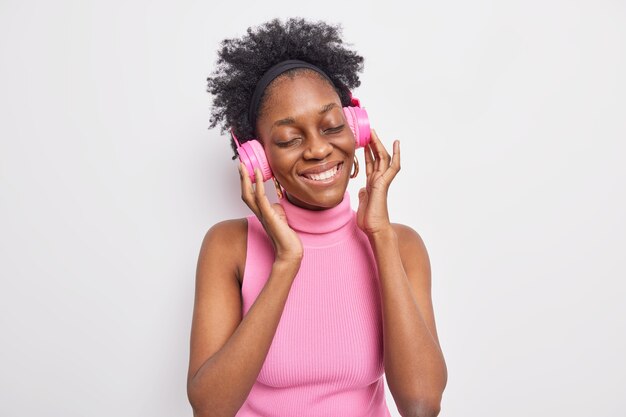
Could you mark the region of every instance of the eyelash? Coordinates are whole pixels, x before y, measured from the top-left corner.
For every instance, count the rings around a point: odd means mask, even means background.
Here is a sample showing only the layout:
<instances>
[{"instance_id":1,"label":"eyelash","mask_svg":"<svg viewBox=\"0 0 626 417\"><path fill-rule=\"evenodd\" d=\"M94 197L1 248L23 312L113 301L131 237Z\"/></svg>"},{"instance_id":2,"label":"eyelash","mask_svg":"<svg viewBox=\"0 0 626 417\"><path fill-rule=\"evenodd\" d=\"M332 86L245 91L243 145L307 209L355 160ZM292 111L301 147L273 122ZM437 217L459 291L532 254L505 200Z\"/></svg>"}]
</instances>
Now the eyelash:
<instances>
[{"instance_id":1,"label":"eyelash","mask_svg":"<svg viewBox=\"0 0 626 417\"><path fill-rule=\"evenodd\" d=\"M340 132L343 129L345 125L341 125L339 126L327 129L326 131L330 131L331 134ZM291 145L291 144L299 138L295 138L285 142L278 142L278 146L281 147L287 147Z\"/></svg>"}]
</instances>

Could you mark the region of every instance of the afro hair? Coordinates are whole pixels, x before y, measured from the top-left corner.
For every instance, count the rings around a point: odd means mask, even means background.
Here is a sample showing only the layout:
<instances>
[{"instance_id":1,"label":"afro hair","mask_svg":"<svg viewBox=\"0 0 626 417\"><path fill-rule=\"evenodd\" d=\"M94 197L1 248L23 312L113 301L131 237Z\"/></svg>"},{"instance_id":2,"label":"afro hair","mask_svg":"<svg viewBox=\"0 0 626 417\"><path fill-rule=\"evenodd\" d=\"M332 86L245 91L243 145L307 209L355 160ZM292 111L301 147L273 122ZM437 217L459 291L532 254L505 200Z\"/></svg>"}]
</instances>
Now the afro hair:
<instances>
[{"instance_id":1,"label":"afro hair","mask_svg":"<svg viewBox=\"0 0 626 417\"><path fill-rule=\"evenodd\" d=\"M242 143L255 137L255 126L251 126L248 120L248 110L256 84L267 70L279 62L290 59L299 59L310 63L322 69L334 83L343 106L349 106L351 101L349 91L361 85L357 74L363 70L363 57L351 50L346 48L341 38L342 26L329 24L322 21L313 22L300 18L290 18L283 23L278 19L274 19L258 26L249 28L244 36L234 39L226 39L221 42L215 71L207 79L207 91L213 95L213 99L209 129L221 123L221 134L231 129ZM308 69L295 68L280 75L292 75L302 70L312 71ZM231 146L237 158L235 141L231 138ZM263 94L258 108L262 111L265 98Z\"/></svg>"}]
</instances>

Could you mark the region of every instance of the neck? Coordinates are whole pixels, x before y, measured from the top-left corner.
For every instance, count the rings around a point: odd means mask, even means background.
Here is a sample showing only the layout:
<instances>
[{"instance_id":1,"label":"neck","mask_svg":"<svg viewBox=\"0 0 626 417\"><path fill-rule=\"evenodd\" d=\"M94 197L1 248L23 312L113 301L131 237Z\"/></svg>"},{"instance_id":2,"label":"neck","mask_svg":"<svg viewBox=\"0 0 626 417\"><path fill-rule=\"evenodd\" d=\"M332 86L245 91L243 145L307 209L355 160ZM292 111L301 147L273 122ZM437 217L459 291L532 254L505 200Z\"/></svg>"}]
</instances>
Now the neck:
<instances>
[{"instance_id":1,"label":"neck","mask_svg":"<svg viewBox=\"0 0 626 417\"><path fill-rule=\"evenodd\" d=\"M355 214L351 207L349 194L347 189L342 200L338 205L327 209L319 210L312 210L295 205L286 198L279 201L285 211L288 223L299 235L304 245L311 246L326 246L331 245L342 239L353 230L355 222Z\"/></svg>"}]
</instances>

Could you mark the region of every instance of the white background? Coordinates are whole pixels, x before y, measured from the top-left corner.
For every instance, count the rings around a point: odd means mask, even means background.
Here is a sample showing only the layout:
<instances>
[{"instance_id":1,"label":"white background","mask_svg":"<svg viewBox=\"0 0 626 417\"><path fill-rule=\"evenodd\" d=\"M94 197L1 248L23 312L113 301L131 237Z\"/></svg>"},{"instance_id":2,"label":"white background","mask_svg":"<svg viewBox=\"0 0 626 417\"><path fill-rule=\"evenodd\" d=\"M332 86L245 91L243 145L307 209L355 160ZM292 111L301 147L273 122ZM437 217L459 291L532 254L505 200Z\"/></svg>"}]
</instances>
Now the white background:
<instances>
[{"instance_id":1,"label":"white background","mask_svg":"<svg viewBox=\"0 0 626 417\"><path fill-rule=\"evenodd\" d=\"M388 150L395 138L401 140L402 168L389 192L391 220L411 225L423 238L430 253L436 320L449 374L440 416L622 416L625 408L626 330L625 280L626 146L626 5L619 1L533 1L343 2L318 0L309 2L119 1L0 1L0 283L0 416L192 416L185 392L196 261L203 235L214 222L250 214L240 199L239 180L228 139L208 127L210 96L205 90L221 39L243 35L246 28L276 17L300 16L342 24L344 39L366 58L361 88L355 90ZM365 171L349 187L354 208ZM391 411L398 416L390 392L386 392Z\"/></svg>"}]
</instances>

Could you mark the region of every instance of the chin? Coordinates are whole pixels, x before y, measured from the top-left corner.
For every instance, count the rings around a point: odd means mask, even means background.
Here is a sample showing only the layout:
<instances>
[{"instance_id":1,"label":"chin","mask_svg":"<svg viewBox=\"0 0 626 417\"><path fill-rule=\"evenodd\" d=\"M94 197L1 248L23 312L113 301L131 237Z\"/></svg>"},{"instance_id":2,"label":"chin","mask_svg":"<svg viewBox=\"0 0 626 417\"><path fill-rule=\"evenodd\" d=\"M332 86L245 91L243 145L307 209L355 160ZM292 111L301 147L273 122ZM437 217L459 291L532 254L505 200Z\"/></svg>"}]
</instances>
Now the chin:
<instances>
[{"instance_id":1,"label":"chin","mask_svg":"<svg viewBox=\"0 0 626 417\"><path fill-rule=\"evenodd\" d=\"M300 189L299 192L295 193L286 190L286 194L290 197L290 201L299 206L308 206L309 209L321 210L334 207L343 201L347 185L342 186L338 184L338 185L326 190L320 190Z\"/></svg>"},{"instance_id":2,"label":"chin","mask_svg":"<svg viewBox=\"0 0 626 417\"><path fill-rule=\"evenodd\" d=\"M309 208L321 209L334 207L342 201L348 185L349 176L345 169L346 163L342 162L338 171L334 177L321 180L315 180L296 173L294 173L295 181L291 181L288 188L285 188L286 194L290 197L290 201L302 206L309 206Z\"/></svg>"}]
</instances>

